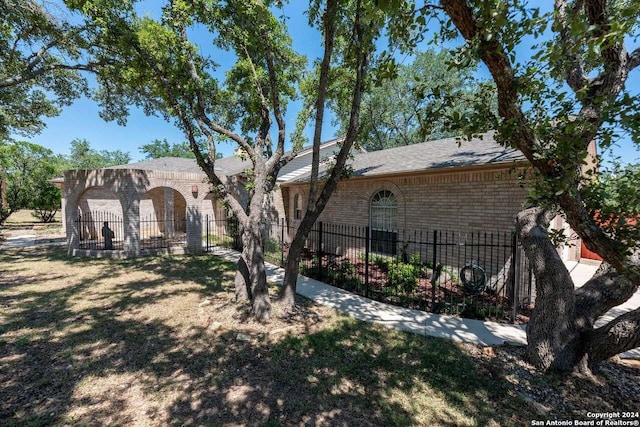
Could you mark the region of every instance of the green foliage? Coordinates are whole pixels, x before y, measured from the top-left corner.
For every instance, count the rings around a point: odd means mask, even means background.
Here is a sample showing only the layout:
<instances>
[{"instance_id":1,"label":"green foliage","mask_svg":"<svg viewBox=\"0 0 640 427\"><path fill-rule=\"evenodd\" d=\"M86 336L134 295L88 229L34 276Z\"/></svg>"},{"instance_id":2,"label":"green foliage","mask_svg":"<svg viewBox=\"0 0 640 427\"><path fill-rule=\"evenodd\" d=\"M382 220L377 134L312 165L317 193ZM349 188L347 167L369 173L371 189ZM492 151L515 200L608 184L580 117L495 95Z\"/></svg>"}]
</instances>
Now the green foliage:
<instances>
[{"instance_id":1,"label":"green foliage","mask_svg":"<svg viewBox=\"0 0 640 427\"><path fill-rule=\"evenodd\" d=\"M421 266L410 263L397 262L389 264L389 269L387 277L387 286L395 289L400 292L410 294L414 292L418 285L421 272Z\"/></svg>"},{"instance_id":2,"label":"green foliage","mask_svg":"<svg viewBox=\"0 0 640 427\"><path fill-rule=\"evenodd\" d=\"M272 238L267 238L264 244L264 252L266 257L279 264L282 252L282 247L278 239Z\"/></svg>"},{"instance_id":3,"label":"green foliage","mask_svg":"<svg viewBox=\"0 0 640 427\"><path fill-rule=\"evenodd\" d=\"M4 221L12 213L20 209L33 209L42 221L47 222L52 220L56 212L60 209L61 197L60 190L48 181L56 177L62 170L62 158L53 155L52 151L38 145L21 141L14 141L0 146L0 173L3 173L6 180L6 190L7 206L4 213L0 217Z\"/></svg>"},{"instance_id":4,"label":"green foliage","mask_svg":"<svg viewBox=\"0 0 640 427\"><path fill-rule=\"evenodd\" d=\"M638 191L638 183L640 183L640 164L614 164L611 169L606 170L592 180L585 190L587 205L591 213L601 227L605 229L608 234L616 238L619 242L623 242L627 248L632 248L640 239L640 191Z\"/></svg>"},{"instance_id":5,"label":"green foliage","mask_svg":"<svg viewBox=\"0 0 640 427\"><path fill-rule=\"evenodd\" d=\"M165 139L161 140L155 138L151 143L143 145L140 149L140 152L144 154L146 159L155 159L163 157L195 158L195 156L191 150L188 143L184 142L171 144Z\"/></svg>"},{"instance_id":6,"label":"green foliage","mask_svg":"<svg viewBox=\"0 0 640 427\"><path fill-rule=\"evenodd\" d=\"M300 270L301 274L308 276L346 290L359 292L363 292L363 283L358 277L358 272L355 265L349 260L345 258L340 261L329 261L321 270L319 257L312 257L311 266L301 265Z\"/></svg>"},{"instance_id":7,"label":"green foliage","mask_svg":"<svg viewBox=\"0 0 640 427\"><path fill-rule=\"evenodd\" d=\"M474 66L457 67L453 56L445 51L436 53L433 49L418 53L411 64L397 66L392 63L386 64L394 70L386 70L387 79L382 79L365 94L360 117L360 131L359 144L369 151L373 151L459 135L464 131L463 127L469 125L469 118L479 105L495 111L495 95L490 84L473 78ZM342 133L347 128L349 117L345 112L337 111ZM486 122L484 126L475 128L474 132L487 131L492 124Z\"/></svg>"},{"instance_id":8,"label":"green foliage","mask_svg":"<svg viewBox=\"0 0 640 427\"><path fill-rule=\"evenodd\" d=\"M57 115L62 107L67 105L87 91L86 81L78 74L78 70L89 70L97 64L88 63L83 55L91 43L91 31L87 26L69 21L65 15L66 11L63 5L31 0L1 0L0 5L0 93L0 105L2 109L0 116L0 140L4 140L12 134L28 136L40 132L44 126L43 118Z\"/></svg>"},{"instance_id":9,"label":"green foliage","mask_svg":"<svg viewBox=\"0 0 640 427\"><path fill-rule=\"evenodd\" d=\"M331 269L329 273L329 276L331 283L343 289L354 291L362 290L363 283L358 277L357 268L347 259L343 259L339 264Z\"/></svg>"},{"instance_id":10,"label":"green foliage","mask_svg":"<svg viewBox=\"0 0 640 427\"><path fill-rule=\"evenodd\" d=\"M98 169L106 167L125 164L129 163L131 159L129 153L125 153L119 150L110 151L106 150L97 151L91 148L89 141L82 139L76 139L71 142L71 152L66 163L67 169Z\"/></svg>"}]
</instances>

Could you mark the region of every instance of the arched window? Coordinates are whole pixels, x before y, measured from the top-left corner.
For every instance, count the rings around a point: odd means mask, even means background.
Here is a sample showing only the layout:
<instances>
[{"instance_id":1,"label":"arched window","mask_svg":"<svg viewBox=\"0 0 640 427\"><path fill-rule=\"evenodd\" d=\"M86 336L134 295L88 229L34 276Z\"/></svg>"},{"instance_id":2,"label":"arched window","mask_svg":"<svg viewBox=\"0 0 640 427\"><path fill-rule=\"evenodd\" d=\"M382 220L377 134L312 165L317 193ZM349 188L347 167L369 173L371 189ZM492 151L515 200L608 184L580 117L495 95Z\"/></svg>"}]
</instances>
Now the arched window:
<instances>
[{"instance_id":1,"label":"arched window","mask_svg":"<svg viewBox=\"0 0 640 427\"><path fill-rule=\"evenodd\" d=\"M294 197L293 205L294 213L294 219L299 220L302 216L302 212L300 206L300 196L301 195L297 194Z\"/></svg>"},{"instance_id":2,"label":"arched window","mask_svg":"<svg viewBox=\"0 0 640 427\"><path fill-rule=\"evenodd\" d=\"M382 190L375 194L371 200L370 209L371 250L375 252L379 252L387 254L395 254L396 250L397 234L397 219L398 203L394 194L390 191L386 190Z\"/></svg>"}]
</instances>

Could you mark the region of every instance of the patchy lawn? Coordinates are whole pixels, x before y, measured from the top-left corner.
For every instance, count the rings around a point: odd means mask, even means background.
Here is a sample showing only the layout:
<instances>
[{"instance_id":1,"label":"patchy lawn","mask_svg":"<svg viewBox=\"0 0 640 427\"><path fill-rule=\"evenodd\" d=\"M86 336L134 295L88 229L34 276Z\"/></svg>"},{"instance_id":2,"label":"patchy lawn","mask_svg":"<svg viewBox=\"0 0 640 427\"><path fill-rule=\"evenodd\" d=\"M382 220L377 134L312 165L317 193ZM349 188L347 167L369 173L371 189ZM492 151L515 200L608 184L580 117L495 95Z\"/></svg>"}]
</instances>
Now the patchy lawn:
<instances>
[{"instance_id":1,"label":"patchy lawn","mask_svg":"<svg viewBox=\"0 0 640 427\"><path fill-rule=\"evenodd\" d=\"M561 379L537 374L517 359L519 349L482 349L419 336L358 322L302 298L295 313L284 316L276 309L276 317L265 325L248 320L246 306L233 303L233 266L210 255L113 260L68 258L63 248L43 247L0 251L0 425L251 425L261 426L318 425L530 425L532 419L585 417L586 412L638 408L638 369L608 362L600 385L579 379Z\"/></svg>"}]
</instances>

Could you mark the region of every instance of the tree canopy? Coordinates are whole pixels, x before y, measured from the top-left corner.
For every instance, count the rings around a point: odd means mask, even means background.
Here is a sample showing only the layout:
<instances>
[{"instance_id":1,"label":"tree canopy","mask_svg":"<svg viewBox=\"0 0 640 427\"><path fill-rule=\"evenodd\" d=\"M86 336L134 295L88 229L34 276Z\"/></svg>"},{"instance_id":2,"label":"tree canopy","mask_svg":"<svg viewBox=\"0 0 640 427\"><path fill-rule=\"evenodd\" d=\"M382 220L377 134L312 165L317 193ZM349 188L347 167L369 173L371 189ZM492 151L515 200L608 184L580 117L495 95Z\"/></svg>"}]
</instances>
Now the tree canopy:
<instances>
[{"instance_id":1,"label":"tree canopy","mask_svg":"<svg viewBox=\"0 0 640 427\"><path fill-rule=\"evenodd\" d=\"M416 54L411 63L397 66L395 78L384 80L373 86L364 94L358 139L358 144L369 151L378 150L460 135L465 131L464 124L460 119L476 114L476 109L481 105L488 109L495 108L495 89L490 82L481 81L474 77L475 66L459 67L455 64L455 57L446 50L437 51L430 49ZM344 134L349 119L339 108L337 112L340 123L340 132ZM491 123L486 121L483 127L474 129L474 131L485 131L490 129Z\"/></svg>"},{"instance_id":2,"label":"tree canopy","mask_svg":"<svg viewBox=\"0 0 640 427\"><path fill-rule=\"evenodd\" d=\"M61 191L49 181L57 176L62 171L63 159L59 156L55 156L52 151L36 144L22 141L13 141L0 146L0 172L2 180L6 182L6 204L0 217L0 224L14 212L21 209L34 209L38 218L44 222L52 221L56 213L60 209Z\"/></svg>"},{"instance_id":3,"label":"tree canopy","mask_svg":"<svg viewBox=\"0 0 640 427\"><path fill-rule=\"evenodd\" d=\"M90 142L85 139L76 139L70 142L71 150L70 154L65 161L65 169L98 169L111 166L126 164L130 163L131 159L131 155L120 150L101 150L99 151L91 148Z\"/></svg>"},{"instance_id":4,"label":"tree canopy","mask_svg":"<svg viewBox=\"0 0 640 427\"><path fill-rule=\"evenodd\" d=\"M638 223L627 219L637 214L637 207L623 200L637 200L638 188L623 184L637 177L634 168L618 170L619 187L597 174L590 159L590 145L595 141L600 148L609 148L624 133L636 144L640 143L639 132L640 116L638 87L629 84L640 63L640 50L636 37L640 24L640 6L639 2L588 0L574 1L556 0L552 10L542 10L523 1L512 2L456 0L443 0L438 4L428 4L421 9L424 23L430 18L443 22L440 37L450 43L464 41L457 52L463 57L482 61L491 75L497 90L498 116L482 114L473 117L469 130L485 121L494 122L504 145L519 148L532 166L530 207L518 215L517 228L536 277L537 301L527 331L529 343L526 354L534 364L544 369L569 370L578 364L585 368L620 352L640 345L640 308L595 329L594 321L612 307L630 298L640 285L640 268ZM574 285L547 232L549 221L557 213L563 215L588 248L602 256L605 262L593 279L580 289L574 291ZM618 206L615 213L607 206ZM385 2L386 7L395 7L391 2Z\"/></svg>"},{"instance_id":5,"label":"tree canopy","mask_svg":"<svg viewBox=\"0 0 640 427\"><path fill-rule=\"evenodd\" d=\"M88 25L75 25L61 12L65 8L30 0L0 0L0 9L2 13L0 17L0 103L2 110L0 117L0 140L5 141L13 134L29 136L41 131L44 125L43 118L57 115L62 107L68 105L75 99L89 91L86 81L78 72L82 70L88 71L98 64L86 59L86 48L91 45L92 31Z\"/></svg>"},{"instance_id":6,"label":"tree canopy","mask_svg":"<svg viewBox=\"0 0 640 427\"><path fill-rule=\"evenodd\" d=\"M146 159L155 159L163 157L172 157L195 158L195 156L191 150L188 143L184 142L171 144L165 139L154 139L151 143L143 145L140 149L140 152L144 154Z\"/></svg>"}]
</instances>

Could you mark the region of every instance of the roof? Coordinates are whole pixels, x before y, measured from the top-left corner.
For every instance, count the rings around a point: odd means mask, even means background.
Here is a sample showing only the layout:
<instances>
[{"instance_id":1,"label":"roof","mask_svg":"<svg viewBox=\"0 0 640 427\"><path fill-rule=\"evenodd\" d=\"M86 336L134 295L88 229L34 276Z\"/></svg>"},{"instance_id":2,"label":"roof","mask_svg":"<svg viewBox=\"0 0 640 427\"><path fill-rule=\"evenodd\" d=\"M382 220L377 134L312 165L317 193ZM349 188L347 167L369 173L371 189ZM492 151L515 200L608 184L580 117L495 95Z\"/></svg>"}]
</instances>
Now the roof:
<instances>
[{"instance_id":1,"label":"roof","mask_svg":"<svg viewBox=\"0 0 640 427\"><path fill-rule=\"evenodd\" d=\"M159 158L122 165L112 166L104 169L123 169L152 170L170 172L202 173L195 159L191 159L175 157L163 157ZM239 157L234 155L215 160L215 165L216 171L220 171L229 176L238 174L251 167L251 162L248 160L243 160ZM344 138L335 138L321 144L321 149L327 148L338 143ZM297 155L298 158L312 153L313 145L301 148Z\"/></svg>"},{"instance_id":2,"label":"roof","mask_svg":"<svg viewBox=\"0 0 640 427\"><path fill-rule=\"evenodd\" d=\"M495 132L491 131L469 141L459 139L454 137L366 153L355 153L353 159L349 164L353 170L352 177L364 177L415 172L453 167L474 166L492 164L511 163L525 160L524 155L518 150L511 148L505 148L495 141ZM307 182L311 174L307 174L289 182Z\"/></svg>"},{"instance_id":3,"label":"roof","mask_svg":"<svg viewBox=\"0 0 640 427\"><path fill-rule=\"evenodd\" d=\"M149 170L172 172L202 173L195 159L191 159L175 157L164 157L156 159L149 160L128 164L109 167L104 169L126 169ZM226 158L216 160L215 165L216 170L220 171L229 176L234 175L241 172L250 165L250 161L245 161L235 156L231 156Z\"/></svg>"},{"instance_id":4,"label":"roof","mask_svg":"<svg viewBox=\"0 0 640 427\"><path fill-rule=\"evenodd\" d=\"M354 151L353 160L349 163L353 170L352 177L364 177L405 173L456 167L511 163L525 160L524 155L516 149L503 147L495 141L495 132L491 131L469 141L459 139L454 137L372 152ZM202 173L195 159L164 157L125 165L112 166L106 169L133 169L175 172ZM250 161L234 156L216 160L215 169L228 176L235 175L250 167ZM301 168L301 173L289 174L283 183L308 182L310 177L310 168ZM336 138L323 144L323 148L337 143L340 139ZM304 147L298 155L310 154L310 147ZM322 166L326 171L326 164Z\"/></svg>"}]
</instances>

